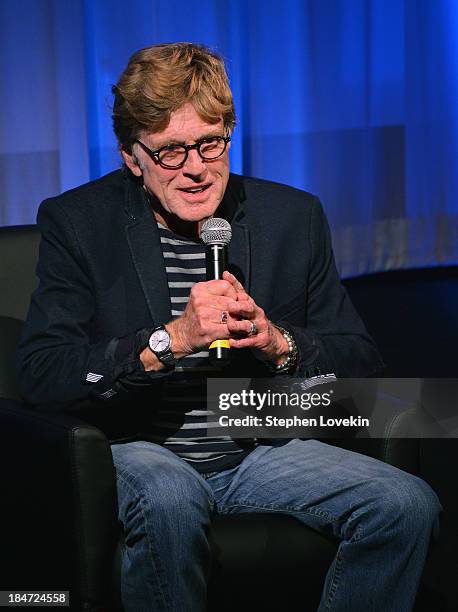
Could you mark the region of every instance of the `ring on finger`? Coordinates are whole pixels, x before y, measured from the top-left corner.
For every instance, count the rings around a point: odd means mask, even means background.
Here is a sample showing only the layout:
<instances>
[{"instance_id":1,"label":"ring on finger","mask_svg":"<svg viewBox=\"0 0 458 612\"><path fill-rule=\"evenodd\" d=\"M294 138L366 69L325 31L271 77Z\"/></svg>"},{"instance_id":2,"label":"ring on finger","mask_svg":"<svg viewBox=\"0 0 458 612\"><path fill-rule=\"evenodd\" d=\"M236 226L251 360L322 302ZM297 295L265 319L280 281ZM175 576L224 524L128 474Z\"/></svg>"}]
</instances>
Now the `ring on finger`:
<instances>
[{"instance_id":1,"label":"ring on finger","mask_svg":"<svg viewBox=\"0 0 458 612\"><path fill-rule=\"evenodd\" d=\"M228 312L226 311L222 311L221 314L221 323L223 324L227 323L228 319Z\"/></svg>"},{"instance_id":2,"label":"ring on finger","mask_svg":"<svg viewBox=\"0 0 458 612\"><path fill-rule=\"evenodd\" d=\"M252 321L251 322L251 328L248 333L248 336L252 336L256 334L257 334L257 328L256 324Z\"/></svg>"}]
</instances>

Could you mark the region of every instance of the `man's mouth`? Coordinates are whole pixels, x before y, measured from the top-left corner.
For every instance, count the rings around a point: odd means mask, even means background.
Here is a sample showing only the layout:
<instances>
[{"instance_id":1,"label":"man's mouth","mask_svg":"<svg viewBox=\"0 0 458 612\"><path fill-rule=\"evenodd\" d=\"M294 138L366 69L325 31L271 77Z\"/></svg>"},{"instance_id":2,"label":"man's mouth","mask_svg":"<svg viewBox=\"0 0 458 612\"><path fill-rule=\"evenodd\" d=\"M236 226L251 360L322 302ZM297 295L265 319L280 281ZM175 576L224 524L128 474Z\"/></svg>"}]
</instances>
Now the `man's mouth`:
<instances>
[{"instance_id":1,"label":"man's mouth","mask_svg":"<svg viewBox=\"0 0 458 612\"><path fill-rule=\"evenodd\" d=\"M190 194L198 194L202 193L208 189L211 185L212 184L205 184L205 185L189 187L185 188L179 188L179 191Z\"/></svg>"}]
</instances>

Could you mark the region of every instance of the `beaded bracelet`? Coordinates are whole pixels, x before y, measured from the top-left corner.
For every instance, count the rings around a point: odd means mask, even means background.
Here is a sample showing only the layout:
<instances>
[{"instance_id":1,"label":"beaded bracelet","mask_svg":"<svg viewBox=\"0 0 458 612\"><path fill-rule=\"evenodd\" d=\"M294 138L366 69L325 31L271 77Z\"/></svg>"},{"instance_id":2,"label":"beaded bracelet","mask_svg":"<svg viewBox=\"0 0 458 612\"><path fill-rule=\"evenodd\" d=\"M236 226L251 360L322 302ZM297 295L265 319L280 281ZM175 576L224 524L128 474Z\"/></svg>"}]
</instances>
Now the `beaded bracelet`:
<instances>
[{"instance_id":1,"label":"beaded bracelet","mask_svg":"<svg viewBox=\"0 0 458 612\"><path fill-rule=\"evenodd\" d=\"M297 366L298 355L298 351L296 343L292 335L285 329L279 326L275 325L275 326L281 333L287 342L288 344L288 354L285 360L279 364L271 363L273 362L266 362L270 370L277 374L282 373L293 373Z\"/></svg>"}]
</instances>

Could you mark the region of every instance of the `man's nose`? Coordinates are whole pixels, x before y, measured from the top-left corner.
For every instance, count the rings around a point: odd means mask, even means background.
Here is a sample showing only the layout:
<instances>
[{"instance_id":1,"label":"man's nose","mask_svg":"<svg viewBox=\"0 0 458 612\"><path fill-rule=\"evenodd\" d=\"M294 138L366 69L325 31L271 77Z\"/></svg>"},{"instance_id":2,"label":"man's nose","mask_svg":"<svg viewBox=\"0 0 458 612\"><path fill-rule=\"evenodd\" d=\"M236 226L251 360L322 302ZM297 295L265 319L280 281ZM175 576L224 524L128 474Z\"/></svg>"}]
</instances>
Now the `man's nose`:
<instances>
[{"instance_id":1,"label":"man's nose","mask_svg":"<svg viewBox=\"0 0 458 612\"><path fill-rule=\"evenodd\" d=\"M188 156L183 166L183 174L199 175L206 171L207 166L205 162L203 161L198 152L197 149L192 149L188 151Z\"/></svg>"}]
</instances>

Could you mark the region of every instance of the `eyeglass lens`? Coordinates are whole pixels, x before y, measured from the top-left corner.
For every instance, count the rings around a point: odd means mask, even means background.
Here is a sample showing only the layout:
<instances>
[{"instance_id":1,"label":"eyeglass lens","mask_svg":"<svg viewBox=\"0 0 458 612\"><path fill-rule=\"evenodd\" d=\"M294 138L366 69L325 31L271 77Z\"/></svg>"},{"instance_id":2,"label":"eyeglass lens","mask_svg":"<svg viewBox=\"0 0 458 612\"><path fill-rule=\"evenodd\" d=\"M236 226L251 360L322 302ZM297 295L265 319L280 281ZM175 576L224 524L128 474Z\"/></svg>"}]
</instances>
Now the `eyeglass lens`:
<instances>
[{"instance_id":1,"label":"eyeglass lens","mask_svg":"<svg viewBox=\"0 0 458 612\"><path fill-rule=\"evenodd\" d=\"M208 138L199 143L196 147L200 156L204 160L210 160L215 159L223 153L226 147L226 142L223 137ZM172 167L181 165L187 157L188 151L183 145L170 145L160 151L158 156L161 164Z\"/></svg>"}]
</instances>

